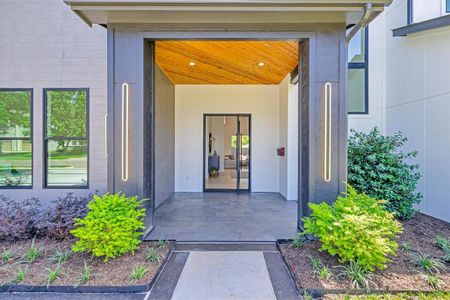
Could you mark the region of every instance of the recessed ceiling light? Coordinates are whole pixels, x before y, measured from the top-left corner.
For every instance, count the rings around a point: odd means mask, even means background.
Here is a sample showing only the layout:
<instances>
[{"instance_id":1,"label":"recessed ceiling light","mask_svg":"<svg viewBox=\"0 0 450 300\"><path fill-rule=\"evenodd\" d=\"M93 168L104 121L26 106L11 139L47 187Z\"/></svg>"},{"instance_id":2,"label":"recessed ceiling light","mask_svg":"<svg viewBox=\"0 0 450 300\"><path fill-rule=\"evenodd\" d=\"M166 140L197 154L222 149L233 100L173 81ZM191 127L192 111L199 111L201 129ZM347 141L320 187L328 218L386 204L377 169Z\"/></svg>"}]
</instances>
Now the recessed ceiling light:
<instances>
[{"instance_id":1,"label":"recessed ceiling light","mask_svg":"<svg viewBox=\"0 0 450 300\"><path fill-rule=\"evenodd\" d=\"M189 65L191 66L195 66L197 64L194 62L190 62Z\"/></svg>"},{"instance_id":2,"label":"recessed ceiling light","mask_svg":"<svg viewBox=\"0 0 450 300\"><path fill-rule=\"evenodd\" d=\"M260 62L259 61L258 66L262 67L266 64L264 62Z\"/></svg>"}]
</instances>

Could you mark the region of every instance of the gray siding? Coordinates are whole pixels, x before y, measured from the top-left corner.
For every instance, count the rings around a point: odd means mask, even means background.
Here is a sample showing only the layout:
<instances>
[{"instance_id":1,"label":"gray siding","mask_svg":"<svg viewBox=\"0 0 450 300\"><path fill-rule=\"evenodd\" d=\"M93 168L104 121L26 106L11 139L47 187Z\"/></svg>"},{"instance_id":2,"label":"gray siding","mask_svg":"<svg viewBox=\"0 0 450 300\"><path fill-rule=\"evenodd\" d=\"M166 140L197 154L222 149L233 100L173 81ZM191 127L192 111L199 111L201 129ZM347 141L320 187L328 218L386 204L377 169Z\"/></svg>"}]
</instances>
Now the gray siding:
<instances>
[{"instance_id":1,"label":"gray siding","mask_svg":"<svg viewBox=\"0 0 450 300\"><path fill-rule=\"evenodd\" d=\"M0 0L0 88L34 88L33 127L34 131L33 190L0 190L0 194L20 199L32 196L38 196L44 202L52 200L70 190L43 189L43 166L44 162L43 151L43 88L90 88L90 155L89 190L73 190L77 193L87 194L96 190L106 191L107 171L107 165L104 149L105 137L104 118L106 111L106 88L107 84L106 57L107 53L106 30L99 26L89 27L85 24L60 0Z\"/></svg>"}]
</instances>

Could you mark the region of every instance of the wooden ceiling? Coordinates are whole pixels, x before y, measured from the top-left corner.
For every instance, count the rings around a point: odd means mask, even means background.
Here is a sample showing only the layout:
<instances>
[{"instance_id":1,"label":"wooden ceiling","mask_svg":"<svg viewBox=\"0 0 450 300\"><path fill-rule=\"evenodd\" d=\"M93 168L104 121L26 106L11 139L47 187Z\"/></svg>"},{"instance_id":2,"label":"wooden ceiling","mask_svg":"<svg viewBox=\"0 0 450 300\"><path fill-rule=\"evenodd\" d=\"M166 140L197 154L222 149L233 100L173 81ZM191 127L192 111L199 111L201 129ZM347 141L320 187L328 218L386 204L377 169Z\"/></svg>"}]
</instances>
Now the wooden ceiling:
<instances>
[{"instance_id":1,"label":"wooden ceiling","mask_svg":"<svg viewBox=\"0 0 450 300\"><path fill-rule=\"evenodd\" d=\"M156 61L158 65L174 84L278 84L298 65L298 43L294 41L157 41L156 46Z\"/></svg>"}]
</instances>

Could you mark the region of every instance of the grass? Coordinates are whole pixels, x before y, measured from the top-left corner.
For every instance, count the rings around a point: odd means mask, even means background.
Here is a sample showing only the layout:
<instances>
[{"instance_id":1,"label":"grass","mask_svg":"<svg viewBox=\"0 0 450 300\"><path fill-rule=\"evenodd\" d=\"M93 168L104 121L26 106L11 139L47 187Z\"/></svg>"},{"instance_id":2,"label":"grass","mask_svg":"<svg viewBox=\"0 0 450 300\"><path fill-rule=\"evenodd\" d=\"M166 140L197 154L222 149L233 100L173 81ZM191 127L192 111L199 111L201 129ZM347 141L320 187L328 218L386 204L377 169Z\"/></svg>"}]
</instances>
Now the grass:
<instances>
[{"instance_id":1,"label":"grass","mask_svg":"<svg viewBox=\"0 0 450 300\"><path fill-rule=\"evenodd\" d=\"M149 248L147 252L146 260L153 263L159 263L160 261L160 257L156 250L153 248Z\"/></svg>"},{"instance_id":2,"label":"grass","mask_svg":"<svg viewBox=\"0 0 450 300\"><path fill-rule=\"evenodd\" d=\"M342 269L341 273L337 276L346 276L350 280L351 284L351 288L356 289L364 288L368 290L371 282L372 273L355 261L350 261L349 265L339 266L340 269Z\"/></svg>"},{"instance_id":3,"label":"grass","mask_svg":"<svg viewBox=\"0 0 450 300\"><path fill-rule=\"evenodd\" d=\"M381 294L359 295L340 295L333 298L333 299L364 300L439 300L450 299L450 292L434 292L432 293L411 293L389 294Z\"/></svg>"},{"instance_id":4,"label":"grass","mask_svg":"<svg viewBox=\"0 0 450 300\"><path fill-rule=\"evenodd\" d=\"M168 243L167 241L163 239L159 239L158 242L158 247L160 248L164 248Z\"/></svg>"},{"instance_id":5,"label":"grass","mask_svg":"<svg viewBox=\"0 0 450 300\"><path fill-rule=\"evenodd\" d=\"M444 261L449 262L450 262L450 241L445 237L441 235L437 235L435 240L437 245L444 251L444 255L442 258Z\"/></svg>"},{"instance_id":6,"label":"grass","mask_svg":"<svg viewBox=\"0 0 450 300\"><path fill-rule=\"evenodd\" d=\"M23 266L19 266L13 280L14 283L19 283L23 282L26 276L27 270L28 269L21 267Z\"/></svg>"},{"instance_id":7,"label":"grass","mask_svg":"<svg viewBox=\"0 0 450 300\"><path fill-rule=\"evenodd\" d=\"M59 263L58 266L54 269L45 269L49 272L47 276L47 289L50 285L50 284L54 282L59 276L61 269Z\"/></svg>"},{"instance_id":8,"label":"grass","mask_svg":"<svg viewBox=\"0 0 450 300\"><path fill-rule=\"evenodd\" d=\"M404 242L400 244L401 246L405 251L410 252L412 249L412 245L410 243Z\"/></svg>"},{"instance_id":9,"label":"grass","mask_svg":"<svg viewBox=\"0 0 450 300\"><path fill-rule=\"evenodd\" d=\"M92 276L92 270L90 266L89 267L86 261L84 261L84 265L81 269L81 272L80 283L85 284L89 281L91 280Z\"/></svg>"},{"instance_id":10,"label":"grass","mask_svg":"<svg viewBox=\"0 0 450 300\"><path fill-rule=\"evenodd\" d=\"M3 262L9 262L14 256L14 254L12 250L10 249L5 249L3 246L3 252L1 253L1 257Z\"/></svg>"},{"instance_id":11,"label":"grass","mask_svg":"<svg viewBox=\"0 0 450 300\"><path fill-rule=\"evenodd\" d=\"M412 258L412 262L416 265L415 266L419 268L423 271L429 274L436 273L440 273L440 271L445 271L446 267L444 263L440 260L432 257L426 254L420 253L416 253L411 255Z\"/></svg>"},{"instance_id":12,"label":"grass","mask_svg":"<svg viewBox=\"0 0 450 300\"><path fill-rule=\"evenodd\" d=\"M448 249L450 249L450 241L445 237L441 235L437 235L435 239L436 244L443 250Z\"/></svg>"},{"instance_id":13,"label":"grass","mask_svg":"<svg viewBox=\"0 0 450 300\"><path fill-rule=\"evenodd\" d=\"M143 278L147 271L147 267L144 265L139 265L135 267L132 272L131 277L134 280L139 280Z\"/></svg>"},{"instance_id":14,"label":"grass","mask_svg":"<svg viewBox=\"0 0 450 300\"><path fill-rule=\"evenodd\" d=\"M426 278L427 279L427 283L434 289L437 290L441 287L442 283L442 281L439 276L439 275L435 274L437 275L428 274Z\"/></svg>"},{"instance_id":15,"label":"grass","mask_svg":"<svg viewBox=\"0 0 450 300\"><path fill-rule=\"evenodd\" d=\"M311 266L313 269L313 271L318 273L322 267L323 265L319 258L314 257L310 256L309 257Z\"/></svg>"},{"instance_id":16,"label":"grass","mask_svg":"<svg viewBox=\"0 0 450 300\"><path fill-rule=\"evenodd\" d=\"M297 236L293 239L292 244L292 246L297 249L301 247L304 243L304 241L299 237L301 236Z\"/></svg>"},{"instance_id":17,"label":"grass","mask_svg":"<svg viewBox=\"0 0 450 300\"><path fill-rule=\"evenodd\" d=\"M71 251L69 250L65 250L57 249L53 257L53 261L58 262L56 263L61 264L67 261L69 258L71 254Z\"/></svg>"},{"instance_id":18,"label":"grass","mask_svg":"<svg viewBox=\"0 0 450 300\"><path fill-rule=\"evenodd\" d=\"M323 266L320 270L318 274L320 278L324 280L329 280L327 279L331 278L332 274L330 270L325 266Z\"/></svg>"},{"instance_id":19,"label":"grass","mask_svg":"<svg viewBox=\"0 0 450 300\"><path fill-rule=\"evenodd\" d=\"M27 258L30 263L32 263L36 261L41 255L42 254L42 250L36 246L35 245L35 239L33 238L31 245L27 252Z\"/></svg>"}]
</instances>

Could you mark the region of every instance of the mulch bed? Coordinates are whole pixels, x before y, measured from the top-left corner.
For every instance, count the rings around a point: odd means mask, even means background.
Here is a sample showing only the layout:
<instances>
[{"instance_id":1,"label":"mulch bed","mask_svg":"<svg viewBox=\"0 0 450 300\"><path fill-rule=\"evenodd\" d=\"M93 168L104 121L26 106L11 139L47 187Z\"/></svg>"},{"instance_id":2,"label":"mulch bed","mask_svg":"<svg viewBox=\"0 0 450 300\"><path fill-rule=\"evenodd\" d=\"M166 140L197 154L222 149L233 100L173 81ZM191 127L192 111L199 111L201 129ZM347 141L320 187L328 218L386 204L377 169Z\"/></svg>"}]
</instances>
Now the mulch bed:
<instances>
[{"instance_id":1,"label":"mulch bed","mask_svg":"<svg viewBox=\"0 0 450 300\"><path fill-rule=\"evenodd\" d=\"M51 283L51 286L79 286L83 267L85 262L91 267L92 279L82 286L112 286L145 285L150 283L169 254L174 242L167 242L164 247L159 247L158 242L143 242L139 250L132 254L127 254L115 259L109 259L108 263L99 258L93 258L89 254L79 253L71 253L68 261L61 264L61 271L59 276L55 281ZM56 250L61 250L70 249L72 241L61 241L46 239L36 239L34 244L42 250L42 255L33 263L27 262L26 255L28 249L32 241L21 241L12 243L0 242L0 252L3 252L3 248L13 250L14 254L12 261L8 262L0 262L0 284L15 284L12 281L17 273L19 265L26 269L26 275L24 281L20 283L26 285L45 286L47 283L48 269L54 270L58 264L53 258ZM145 265L147 270L143 278L136 280L131 280L131 274L134 268L139 265ZM160 258L159 262L150 262L146 261L147 250L153 247L158 253Z\"/></svg>"},{"instance_id":2,"label":"mulch bed","mask_svg":"<svg viewBox=\"0 0 450 300\"><path fill-rule=\"evenodd\" d=\"M409 221L403 222L404 231L398 239L399 244L399 248L396 256L391 257L391 261L383 271L376 271L372 280L371 289L398 291L433 291L432 287L428 285L426 278L420 273L418 268L411 262L411 253L418 252L427 254L437 258L442 257L444 253L435 243L435 239L436 235L441 235L450 238L450 224L446 222L427 216L423 214L417 213L415 217ZM334 257L325 252L319 252L321 244L318 240L303 244L299 249L294 248L291 244L281 244L280 249L284 258L291 270L299 288L306 289L349 289L351 283L345 278L335 276L340 272L334 268L342 264ZM333 272L333 276L327 280L323 280L314 275L309 256L320 258L321 262ZM439 273L442 281L441 290L450 290L450 267L447 263L447 271ZM405 242L411 246L411 250L407 250L400 245Z\"/></svg>"}]
</instances>

